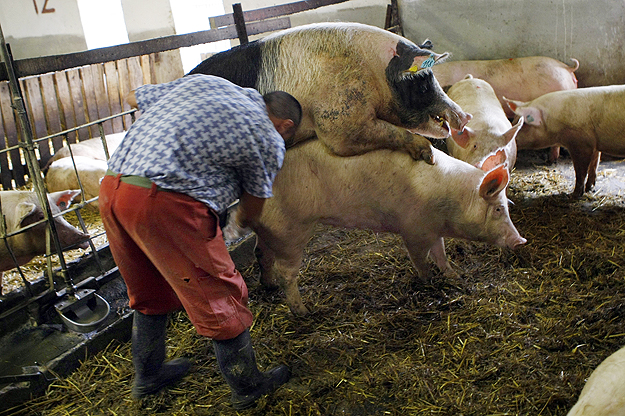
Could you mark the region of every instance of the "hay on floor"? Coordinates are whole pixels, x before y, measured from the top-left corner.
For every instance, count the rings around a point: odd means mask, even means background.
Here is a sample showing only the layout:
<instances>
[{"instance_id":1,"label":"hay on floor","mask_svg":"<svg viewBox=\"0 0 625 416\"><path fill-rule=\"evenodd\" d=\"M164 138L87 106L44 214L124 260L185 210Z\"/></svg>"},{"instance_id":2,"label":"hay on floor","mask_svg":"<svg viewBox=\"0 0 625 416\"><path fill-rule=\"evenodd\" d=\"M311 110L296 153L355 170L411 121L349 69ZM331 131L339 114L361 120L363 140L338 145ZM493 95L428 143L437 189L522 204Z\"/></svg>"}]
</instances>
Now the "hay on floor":
<instances>
[{"instance_id":1,"label":"hay on floor","mask_svg":"<svg viewBox=\"0 0 625 416\"><path fill-rule=\"evenodd\" d=\"M625 206L623 198L599 191L572 202L567 196L573 185L554 168L539 166L534 169L516 169L508 193L512 201L511 218L529 244L514 252L482 244L451 239L446 241L448 256L463 282L448 282L438 273L430 286L419 283L399 236L321 227L308 247L300 279L303 300L313 313L304 319L291 316L280 291L268 292L257 284L257 265L242 271L250 289L250 306L255 315L252 336L260 366L264 368L283 362L292 366L293 380L273 394L260 400L255 408L240 414L264 415L565 415L575 402L588 376L601 361L625 344ZM184 313L173 315L167 342L170 356L187 356L196 359L191 372L180 384L152 398L133 403L129 394L133 369L129 344L112 343L106 351L90 359L69 377L53 382L46 395L12 411L17 415L237 415L229 404L229 391L218 372L211 346L195 332Z\"/></svg>"}]
</instances>

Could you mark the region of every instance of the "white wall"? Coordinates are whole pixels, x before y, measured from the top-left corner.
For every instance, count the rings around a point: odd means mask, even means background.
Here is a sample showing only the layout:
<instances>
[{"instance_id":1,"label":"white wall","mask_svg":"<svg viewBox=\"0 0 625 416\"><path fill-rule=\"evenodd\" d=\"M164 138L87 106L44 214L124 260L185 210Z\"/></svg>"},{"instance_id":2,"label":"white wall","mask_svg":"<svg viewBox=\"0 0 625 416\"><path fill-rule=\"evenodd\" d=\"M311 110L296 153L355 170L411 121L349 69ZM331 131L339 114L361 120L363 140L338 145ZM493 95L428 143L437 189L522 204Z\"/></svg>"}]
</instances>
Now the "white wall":
<instances>
[{"instance_id":1,"label":"white wall","mask_svg":"<svg viewBox=\"0 0 625 416\"><path fill-rule=\"evenodd\" d=\"M19 59L72 52L82 51L87 49L78 8L76 0L56 0L52 1L40 0L1 0L0 5L0 23L6 41L10 44L14 59Z\"/></svg>"},{"instance_id":2,"label":"white wall","mask_svg":"<svg viewBox=\"0 0 625 416\"><path fill-rule=\"evenodd\" d=\"M576 74L581 86L625 84L625 2L621 0L561 0L557 1L535 0L470 0L462 3L457 0L398 0L406 37L418 43L427 38L431 39L437 52L450 51L454 60L479 59L495 59L539 55L549 56L567 63L571 57L580 61L580 67Z\"/></svg>"}]
</instances>

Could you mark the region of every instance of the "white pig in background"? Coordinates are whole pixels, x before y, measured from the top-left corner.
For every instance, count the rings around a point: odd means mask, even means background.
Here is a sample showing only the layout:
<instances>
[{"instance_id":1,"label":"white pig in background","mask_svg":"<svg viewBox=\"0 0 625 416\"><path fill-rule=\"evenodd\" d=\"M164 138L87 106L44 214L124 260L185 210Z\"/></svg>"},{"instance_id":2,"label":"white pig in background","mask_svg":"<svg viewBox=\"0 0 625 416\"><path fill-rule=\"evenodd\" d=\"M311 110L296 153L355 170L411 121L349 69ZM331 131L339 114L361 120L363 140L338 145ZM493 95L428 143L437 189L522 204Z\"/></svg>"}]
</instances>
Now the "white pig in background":
<instances>
[{"instance_id":1,"label":"white pig in background","mask_svg":"<svg viewBox=\"0 0 625 416\"><path fill-rule=\"evenodd\" d=\"M302 315L308 312L302 301L298 290L297 277L304 249L318 223L349 228L369 229L378 232L393 232L401 235L421 278L428 279L427 255L431 254L439 268L447 274L456 275L446 258L443 236L486 242L502 247L515 248L525 243L512 223L508 211L508 202L504 190L508 184L509 176L508 170L501 166L487 173L433 148L434 165L414 160L404 152L381 150L350 158L334 156L320 141L310 141L290 149L272 187L274 196L266 201L259 221L252 226L258 237L258 257L263 285L274 286L279 282L284 288L288 305L294 314Z\"/></svg>"},{"instance_id":2,"label":"white pig in background","mask_svg":"<svg viewBox=\"0 0 625 416\"><path fill-rule=\"evenodd\" d=\"M521 101L530 101L544 94L556 91L576 89L579 85L574 72L579 68L579 62L575 59L570 58L574 65L569 66L562 62L546 56L533 56L516 58L491 60L449 61L436 65L431 69L442 87L448 87L463 79L467 74L471 74L475 77L484 80L490 84L495 92L508 118L513 118L514 114L507 106L503 97ZM559 146L553 146L549 157L551 161L555 161L559 155Z\"/></svg>"},{"instance_id":3,"label":"white pig in background","mask_svg":"<svg viewBox=\"0 0 625 416\"><path fill-rule=\"evenodd\" d=\"M71 144L71 151L73 156L78 156L91 158L97 160L105 161L107 160L102 141L100 137L86 140ZM110 134L105 136L109 157L115 151L127 133L125 132ZM70 151L67 145L58 150L47 162L42 171L47 173L48 169L54 162L63 158L70 157Z\"/></svg>"},{"instance_id":4,"label":"white pig in background","mask_svg":"<svg viewBox=\"0 0 625 416\"><path fill-rule=\"evenodd\" d=\"M506 100L510 108L526 121L517 136L518 149L540 149L556 145L565 147L570 152L575 172L575 187L571 197L577 198L595 186L597 166L599 162L600 152L619 157L625 157L625 85L614 85L610 86L581 88L575 90L559 91L546 94L529 102Z\"/></svg>"},{"instance_id":5,"label":"white pig in background","mask_svg":"<svg viewBox=\"0 0 625 416\"><path fill-rule=\"evenodd\" d=\"M492 87L485 81L468 74L464 79L454 84L447 92L448 96L464 110L473 116L463 131L452 130L452 135L446 141L448 153L452 156L487 171L505 162L510 172L516 163L517 149L515 138L523 123L522 118L513 126L507 118L499 101Z\"/></svg>"},{"instance_id":6,"label":"white pig in background","mask_svg":"<svg viewBox=\"0 0 625 416\"><path fill-rule=\"evenodd\" d=\"M625 415L625 346L608 357L596 368L588 379L575 406L571 409L567 416L621 416Z\"/></svg>"},{"instance_id":7,"label":"white pig in background","mask_svg":"<svg viewBox=\"0 0 625 416\"><path fill-rule=\"evenodd\" d=\"M11 233L43 219L45 214L34 191L0 191L0 199L2 206L2 212L6 221L7 233ZM8 243L20 266L26 264L36 256L46 254L46 232L47 224L43 223L18 234L8 238ZM54 222L60 243L63 248L75 245L84 249L89 246L86 240L89 236L67 222L62 216L54 217ZM75 197L80 193L76 190L52 193L47 195L53 216L68 208ZM0 273L17 267L10 254L4 241L0 241Z\"/></svg>"},{"instance_id":8,"label":"white pig in background","mask_svg":"<svg viewBox=\"0 0 625 416\"><path fill-rule=\"evenodd\" d=\"M571 67L560 61L546 56L533 56L516 58L491 60L447 61L434 66L432 70L439 83L443 87L448 87L463 79L467 74L471 74L475 77L486 81L492 86L508 117L512 118L514 114L506 109L503 97L524 101L528 101L550 92L565 90L576 89L578 82L574 73L579 67L579 62L575 59L571 59L575 65Z\"/></svg>"},{"instance_id":9,"label":"white pig in background","mask_svg":"<svg viewBox=\"0 0 625 416\"><path fill-rule=\"evenodd\" d=\"M86 200L99 196L100 183L107 170L107 162L104 160L98 160L82 156L74 156L73 160L69 157L60 159L55 161L51 164L45 177L46 188L49 192L53 192L72 189L79 189L78 176L83 187L85 194ZM89 204L98 209L98 201L97 200ZM80 201L80 196L75 199ZM79 173L77 178L76 171Z\"/></svg>"}]
</instances>

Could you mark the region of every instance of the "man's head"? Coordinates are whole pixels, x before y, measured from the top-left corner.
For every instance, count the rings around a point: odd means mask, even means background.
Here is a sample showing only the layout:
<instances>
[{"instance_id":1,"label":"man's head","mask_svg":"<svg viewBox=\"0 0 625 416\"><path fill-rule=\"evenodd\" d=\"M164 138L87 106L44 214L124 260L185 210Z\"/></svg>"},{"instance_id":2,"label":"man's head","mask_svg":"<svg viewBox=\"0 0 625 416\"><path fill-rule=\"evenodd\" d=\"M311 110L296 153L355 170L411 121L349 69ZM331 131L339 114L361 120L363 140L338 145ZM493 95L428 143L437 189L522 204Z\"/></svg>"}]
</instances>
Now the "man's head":
<instances>
[{"instance_id":1,"label":"man's head","mask_svg":"<svg viewBox=\"0 0 625 416\"><path fill-rule=\"evenodd\" d=\"M300 103L291 95L283 91L275 91L265 94L263 97L267 107L269 117L278 133L286 140L293 137L301 121L302 115L302 111Z\"/></svg>"}]
</instances>

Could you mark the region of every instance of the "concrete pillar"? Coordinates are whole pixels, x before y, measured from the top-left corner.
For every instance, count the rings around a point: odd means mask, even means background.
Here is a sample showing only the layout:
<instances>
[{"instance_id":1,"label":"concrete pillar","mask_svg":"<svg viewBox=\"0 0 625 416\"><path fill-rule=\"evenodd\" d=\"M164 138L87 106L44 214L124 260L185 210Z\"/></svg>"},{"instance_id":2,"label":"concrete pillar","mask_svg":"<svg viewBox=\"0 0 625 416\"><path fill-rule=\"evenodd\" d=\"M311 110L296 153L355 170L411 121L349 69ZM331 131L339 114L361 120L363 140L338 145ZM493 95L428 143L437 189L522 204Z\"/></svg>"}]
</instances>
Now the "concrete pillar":
<instances>
[{"instance_id":1,"label":"concrete pillar","mask_svg":"<svg viewBox=\"0 0 625 416\"><path fill-rule=\"evenodd\" d=\"M152 0L148 2L144 0L121 0L124 16L130 42L151 39L176 34L169 0ZM184 75L182 64L179 51L176 50L172 51L168 51L157 54L154 71L156 78L155 83L161 83L170 81L179 78Z\"/></svg>"}]
</instances>

